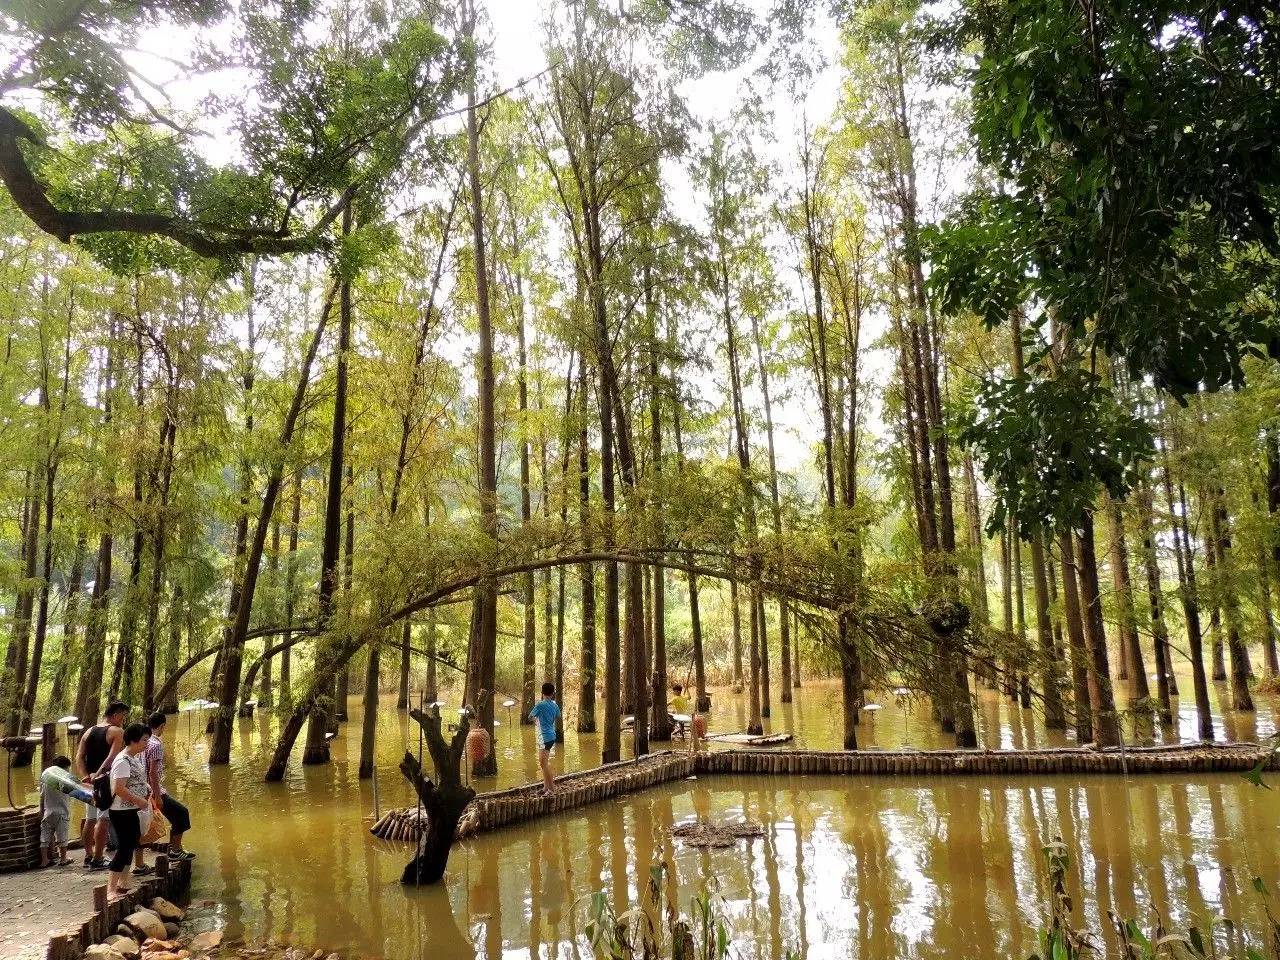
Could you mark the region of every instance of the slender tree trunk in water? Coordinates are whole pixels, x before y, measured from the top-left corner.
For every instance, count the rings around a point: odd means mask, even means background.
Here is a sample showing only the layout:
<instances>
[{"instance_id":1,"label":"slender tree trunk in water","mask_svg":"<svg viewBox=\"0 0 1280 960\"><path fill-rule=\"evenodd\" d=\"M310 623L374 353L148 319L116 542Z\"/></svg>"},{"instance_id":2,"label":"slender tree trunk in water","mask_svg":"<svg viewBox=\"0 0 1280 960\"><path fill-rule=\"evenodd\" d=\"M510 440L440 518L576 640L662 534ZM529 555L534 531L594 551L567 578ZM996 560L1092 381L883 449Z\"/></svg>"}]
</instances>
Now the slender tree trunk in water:
<instances>
[{"instance_id":1,"label":"slender tree trunk in water","mask_svg":"<svg viewBox=\"0 0 1280 960\"><path fill-rule=\"evenodd\" d=\"M579 564L581 626L580 631L580 656L577 730L581 733L594 733L596 729L596 605L594 565L585 561ZM578 447L579 519L584 551L589 552L593 546L590 511L589 439L588 434L589 396L585 350L579 357L579 395L580 399Z\"/></svg>"},{"instance_id":2,"label":"slender tree trunk in water","mask_svg":"<svg viewBox=\"0 0 1280 960\"><path fill-rule=\"evenodd\" d=\"M293 622L302 493L302 470L297 470L294 475L290 529L284 593L284 614L286 630L282 639L286 643L291 639ZM291 649L287 648L281 653L280 670L280 700L287 704L292 701Z\"/></svg>"},{"instance_id":3,"label":"slender tree trunk in water","mask_svg":"<svg viewBox=\"0 0 1280 960\"><path fill-rule=\"evenodd\" d=\"M528 439L528 415L527 351L521 277L516 272L516 315L514 319L517 330L518 360L517 380L518 412L517 430L518 434L520 497L520 517L522 525L527 529L531 521L530 468L530 447ZM525 725L533 723L529 715L535 704L536 630L535 585L533 572L528 572L521 577L521 586L523 614L523 668L520 713L520 724Z\"/></svg>"},{"instance_id":4,"label":"slender tree trunk in water","mask_svg":"<svg viewBox=\"0 0 1280 960\"><path fill-rule=\"evenodd\" d=\"M76 640L79 623L79 602L83 584L86 547L86 536L81 532L77 538L74 557L67 583L67 589L64 607L64 622L62 642L51 690L50 703L53 712L63 713L67 707L67 691L73 677L72 666L82 658L81 652L77 650Z\"/></svg>"},{"instance_id":5,"label":"slender tree trunk in water","mask_svg":"<svg viewBox=\"0 0 1280 960\"><path fill-rule=\"evenodd\" d=\"M476 79L473 67L468 85L466 105L467 161L478 326L479 438L479 489L482 533L496 545L498 535L495 399L494 339L491 316L479 147L479 129L476 108ZM475 725L489 734L489 755L473 766L473 775L494 776L497 772L496 752L494 748L494 700L497 627L497 583L486 578L477 587L467 664L469 692L474 699ZM469 40L474 37L476 14L473 0L463 0L464 33Z\"/></svg>"},{"instance_id":6,"label":"slender tree trunk in water","mask_svg":"<svg viewBox=\"0 0 1280 960\"><path fill-rule=\"evenodd\" d=\"M183 619L179 614L184 610L185 596L182 580L172 583L171 596L169 607L169 636L166 653L165 678L172 676L177 671L181 642L181 626ZM170 694L159 704L159 708L166 716L178 713L178 693L177 684L170 685Z\"/></svg>"},{"instance_id":7,"label":"slender tree trunk in water","mask_svg":"<svg viewBox=\"0 0 1280 960\"><path fill-rule=\"evenodd\" d=\"M975 622L985 633L990 628L990 613L987 592L988 587L986 573L984 543L982 528L981 506L972 456L966 453L963 459L964 492L966 523L966 544L973 557L972 602ZM989 659L986 664L979 666L975 671L987 688L994 688L997 682L996 670Z\"/></svg>"},{"instance_id":8,"label":"slender tree trunk in water","mask_svg":"<svg viewBox=\"0 0 1280 960\"><path fill-rule=\"evenodd\" d=\"M800 629L799 608L793 608L793 628L792 632L794 661L792 671L793 688L801 688L801 682Z\"/></svg>"},{"instance_id":9,"label":"slender tree trunk in water","mask_svg":"<svg viewBox=\"0 0 1280 960\"><path fill-rule=\"evenodd\" d=\"M350 600L353 582L354 560L354 476L349 454L348 453L345 471L345 487L347 494L344 499L345 509L345 531L343 553L343 594ZM350 667L345 665L338 675L336 685L335 709L329 719L329 733L337 733L339 723L347 722L350 693ZM346 443L350 447L351 439L349 428Z\"/></svg>"},{"instance_id":10,"label":"slender tree trunk in water","mask_svg":"<svg viewBox=\"0 0 1280 960\"><path fill-rule=\"evenodd\" d=\"M748 596L749 614L749 644L750 668L748 674L749 711L748 716L747 733L756 735L763 734L761 710L760 665L760 637L759 606L754 584Z\"/></svg>"},{"instance_id":11,"label":"slender tree trunk in water","mask_svg":"<svg viewBox=\"0 0 1280 960\"><path fill-rule=\"evenodd\" d=\"M1241 634L1239 606L1234 584L1231 521L1225 502L1225 490L1219 486L1212 491L1212 534L1217 546L1217 556L1221 581L1227 587L1221 593L1227 631L1227 643L1230 653L1231 668L1230 674L1233 710L1251 712L1255 709L1248 682L1251 671L1247 650Z\"/></svg>"},{"instance_id":12,"label":"slender tree trunk in water","mask_svg":"<svg viewBox=\"0 0 1280 960\"><path fill-rule=\"evenodd\" d=\"M1011 536L1013 555L1013 560L1019 654L1019 660L1026 659L1028 648L1025 601L1025 581L1022 560L1022 543L1020 526L1016 526ZM1029 708L1031 704L1029 673L1023 669L1018 671L1017 684L1017 694L1022 708Z\"/></svg>"},{"instance_id":13,"label":"slender tree trunk in water","mask_svg":"<svg viewBox=\"0 0 1280 960\"><path fill-rule=\"evenodd\" d=\"M412 624L410 618L406 618L401 629L399 676L397 695L397 710L408 710L409 704L411 661Z\"/></svg>"},{"instance_id":14,"label":"slender tree trunk in water","mask_svg":"<svg viewBox=\"0 0 1280 960\"><path fill-rule=\"evenodd\" d=\"M1002 595L1003 629L1005 640L1006 654L1003 669L1002 688L1005 695L1011 699L1016 695L1017 683L1017 672L1015 660L1009 649L1014 643L1014 619L1011 542L1014 535L1011 521L1006 523L1000 537L1001 555L1001 566L1000 570Z\"/></svg>"},{"instance_id":15,"label":"slender tree trunk in water","mask_svg":"<svg viewBox=\"0 0 1280 960\"><path fill-rule=\"evenodd\" d=\"M101 705L101 688L106 650L107 619L112 576L113 537L109 518L105 518L100 536L95 567L95 575L85 630L85 663L81 670L74 712L86 728L98 718ZM115 387L115 345L120 323L119 315L113 313L106 356L103 397L103 432L106 437L111 438ZM115 495L115 471L108 465L106 498L109 502Z\"/></svg>"},{"instance_id":16,"label":"slender tree trunk in water","mask_svg":"<svg viewBox=\"0 0 1280 960\"><path fill-rule=\"evenodd\" d=\"M40 572L40 584L35 602L36 606L34 630L21 713L23 723L19 728L20 732L29 720L33 722L48 624L49 606L49 594L53 572L53 541L55 508L54 499L56 471L57 463L50 457L43 465L39 473L43 488L43 509L39 514L40 523L43 527Z\"/></svg>"},{"instance_id":17,"label":"slender tree trunk in water","mask_svg":"<svg viewBox=\"0 0 1280 960\"><path fill-rule=\"evenodd\" d=\"M738 594L738 587L736 579L730 579L730 602L732 613L732 627L733 683L735 692L739 692L743 689L742 638L742 629L740 608Z\"/></svg>"},{"instance_id":18,"label":"slender tree trunk in water","mask_svg":"<svg viewBox=\"0 0 1280 960\"><path fill-rule=\"evenodd\" d=\"M1271 587L1271 568L1272 562L1265 549L1260 547L1258 552L1259 590L1260 607L1262 618L1262 640L1265 677L1274 677L1280 674L1280 663L1277 658L1277 649L1276 628Z\"/></svg>"},{"instance_id":19,"label":"slender tree trunk in water","mask_svg":"<svg viewBox=\"0 0 1280 960\"><path fill-rule=\"evenodd\" d=\"M29 586L35 575L35 547L34 539L38 524L37 517L38 509L32 501L33 474L26 472L24 500L20 520L19 555L23 584L17 591L11 638L7 648L3 671L0 677L0 706L5 716L5 732L7 736L20 736L23 732L21 705L23 700L30 639L31 593Z\"/></svg>"},{"instance_id":20,"label":"slender tree trunk in water","mask_svg":"<svg viewBox=\"0 0 1280 960\"><path fill-rule=\"evenodd\" d=\"M1078 589L1077 567L1073 539L1067 530L1059 530L1058 537L1065 621L1071 667L1077 743L1081 744L1093 741L1093 728L1088 677L1088 661Z\"/></svg>"},{"instance_id":21,"label":"slender tree trunk in water","mask_svg":"<svg viewBox=\"0 0 1280 960\"><path fill-rule=\"evenodd\" d=\"M751 317L753 337L764 407L769 471L771 513L775 538L780 540L782 535L781 510L771 399L767 364L765 363L758 316L753 312ZM781 671L780 701L785 704L792 702L792 664L790 628L785 602L780 600L778 604L779 624L779 652ZM766 680L766 706L768 702L768 684ZM768 665L766 656L765 670L767 678Z\"/></svg>"},{"instance_id":22,"label":"slender tree trunk in water","mask_svg":"<svg viewBox=\"0 0 1280 960\"><path fill-rule=\"evenodd\" d=\"M1218 569L1217 544L1212 532L1205 539L1205 554L1209 585L1209 600L1210 608L1209 629L1212 669L1212 679L1216 682L1226 681L1227 677L1225 654L1221 625L1221 575Z\"/></svg>"},{"instance_id":23,"label":"slender tree trunk in water","mask_svg":"<svg viewBox=\"0 0 1280 960\"><path fill-rule=\"evenodd\" d=\"M1280 571L1280 534L1276 534L1280 526L1280 443L1273 429L1268 432L1265 443L1268 469L1267 490L1268 511L1271 522L1271 547L1270 566ZM1261 565L1265 587L1264 602L1267 608L1267 629L1266 652L1268 673L1272 678L1280 674L1280 663L1277 659L1277 635L1271 612L1270 577L1268 571L1268 563L1264 552L1264 561Z\"/></svg>"},{"instance_id":24,"label":"slender tree trunk in water","mask_svg":"<svg viewBox=\"0 0 1280 960\"><path fill-rule=\"evenodd\" d=\"M248 572L244 559L248 543L248 520L252 470L248 457L242 459L239 478L240 500L235 529L235 544L226 624L223 633L223 649L219 651L211 672L207 698L221 703L220 691L225 688L223 676L226 655L234 642L232 635L239 608L243 580ZM248 359L242 380L245 433L251 438L254 428L254 410L253 393L256 369L256 333L254 303L254 278L252 270L247 281L248 291L247 331L248 337Z\"/></svg>"},{"instance_id":25,"label":"slender tree trunk in water","mask_svg":"<svg viewBox=\"0 0 1280 960\"><path fill-rule=\"evenodd\" d=\"M1215 738L1208 692L1208 681L1204 665L1202 629L1199 614L1199 603L1195 572L1187 519L1185 496L1179 484L1179 499L1175 501L1169 461L1169 445L1167 441L1161 445L1161 471L1164 491L1173 527L1176 563L1193 675L1193 687L1197 713L1199 737L1206 742Z\"/></svg>"},{"instance_id":26,"label":"slender tree trunk in water","mask_svg":"<svg viewBox=\"0 0 1280 960\"><path fill-rule=\"evenodd\" d=\"M707 696L707 689L703 637L700 608L699 583L697 575L690 570L686 575L689 601L690 627L695 692L694 709L698 711L710 710L710 702ZM673 433L677 457L677 469L682 473L685 468L685 458L681 414L682 405L679 394L678 378L674 369L670 373L673 392L671 405ZM676 331L673 317L668 324L668 344L673 356L676 351Z\"/></svg>"},{"instance_id":27,"label":"slender tree trunk in water","mask_svg":"<svg viewBox=\"0 0 1280 960\"><path fill-rule=\"evenodd\" d=\"M152 562L151 579L147 593L146 635L144 653L143 704L146 711L150 712L154 706L156 671L156 659L159 640L159 613L168 531L169 500L177 425L166 414L161 443L161 465L156 523L152 539Z\"/></svg>"},{"instance_id":28,"label":"slender tree trunk in water","mask_svg":"<svg viewBox=\"0 0 1280 960\"><path fill-rule=\"evenodd\" d=\"M1119 746L1120 732L1112 689L1106 638L1098 580L1096 552L1093 527L1093 513L1089 511L1076 532L1080 597L1089 667L1088 679L1095 741L1100 747Z\"/></svg>"},{"instance_id":29,"label":"slender tree trunk in water","mask_svg":"<svg viewBox=\"0 0 1280 960\"><path fill-rule=\"evenodd\" d=\"M271 709L274 703L273 662L266 652L270 646L270 639L264 639L258 698L258 706L262 709ZM268 563L272 583L276 589L280 589L280 567L281 525L277 509L271 525L271 540L268 556Z\"/></svg>"},{"instance_id":30,"label":"slender tree trunk in water","mask_svg":"<svg viewBox=\"0 0 1280 960\"><path fill-rule=\"evenodd\" d=\"M361 738L361 749L358 773L359 780L372 778L375 760L376 728L380 679L380 659L379 642L375 640L369 644L365 676ZM411 622L406 617L403 626L406 630Z\"/></svg>"},{"instance_id":31,"label":"slender tree trunk in water","mask_svg":"<svg viewBox=\"0 0 1280 960\"><path fill-rule=\"evenodd\" d=\"M769 718L771 693L769 661L769 650L767 636L767 621L763 593L758 587L754 598L758 609L756 614L759 628L761 704L761 718Z\"/></svg>"},{"instance_id":32,"label":"slender tree trunk in water","mask_svg":"<svg viewBox=\"0 0 1280 960\"><path fill-rule=\"evenodd\" d=\"M1156 552L1153 513L1153 493L1145 483L1137 491L1137 504L1141 535L1141 559L1145 571L1156 668L1158 716L1160 724L1167 726L1173 722L1172 712L1168 647L1169 643L1168 632L1163 613L1163 604L1158 557Z\"/></svg>"},{"instance_id":33,"label":"slender tree trunk in water","mask_svg":"<svg viewBox=\"0 0 1280 960\"><path fill-rule=\"evenodd\" d=\"M1107 497L1107 510L1112 572L1118 610L1119 634L1122 643L1128 652L1125 658L1130 668L1129 691L1130 706L1150 700L1150 691L1144 658L1141 649L1134 610L1133 592L1129 568L1128 550L1122 515L1119 503Z\"/></svg>"},{"instance_id":34,"label":"slender tree trunk in water","mask_svg":"<svg viewBox=\"0 0 1280 960\"><path fill-rule=\"evenodd\" d=\"M438 698L438 686L436 657L438 645L438 625L435 609L428 611L427 620L427 660L424 687L425 700L429 703L434 703Z\"/></svg>"},{"instance_id":35,"label":"slender tree trunk in water","mask_svg":"<svg viewBox=\"0 0 1280 960\"><path fill-rule=\"evenodd\" d=\"M656 302L653 295L653 280L650 266L646 264L643 271L645 306L649 344L648 380L653 497L648 509L652 512L656 543L661 546L666 540L666 530L663 515L664 501L662 407L662 387L659 376L658 354L660 349ZM651 691L652 739L665 742L671 740L671 725L668 711L667 688L669 684L666 630L666 575L664 567L652 569L653 670L654 674ZM659 553L658 560L665 560L665 553Z\"/></svg>"},{"instance_id":36,"label":"slender tree trunk in water","mask_svg":"<svg viewBox=\"0 0 1280 960\"><path fill-rule=\"evenodd\" d=\"M226 631L220 653L223 661L218 698L220 705L212 723L214 736L210 754L210 764L228 764L243 658L268 529L283 481L283 461L278 459L270 469L251 544L248 549L239 588L234 618ZM325 304L301 368L279 437L279 450L289 450L303 408L310 372L331 310L332 298L331 293ZM342 389L345 395L345 370L343 370ZM286 759L291 742L282 755ZM339 361L345 364L345 352Z\"/></svg>"},{"instance_id":37,"label":"slender tree trunk in water","mask_svg":"<svg viewBox=\"0 0 1280 960\"><path fill-rule=\"evenodd\" d=\"M704 645L700 611L699 582L696 574L689 572L687 576L691 629L691 638L694 674L695 698L694 702L696 710L705 711L710 710L710 703L707 692Z\"/></svg>"},{"instance_id":38,"label":"slender tree trunk in water","mask_svg":"<svg viewBox=\"0 0 1280 960\"><path fill-rule=\"evenodd\" d=\"M860 721L859 713L862 694L860 673L856 659L851 662L844 662L840 671L842 712L843 746L845 750L858 750L857 727ZM842 655L852 647L847 616L841 613L838 617L839 647Z\"/></svg>"},{"instance_id":39,"label":"slender tree trunk in water","mask_svg":"<svg viewBox=\"0 0 1280 960\"><path fill-rule=\"evenodd\" d=\"M334 655L333 643L324 635L332 623L335 597L338 587L338 564L342 533L343 482L345 443L348 430L346 413L349 355L351 340L352 305L350 278L344 276L339 283L339 332L336 356L334 403L327 480L318 592L317 624L322 632L316 640L311 696L315 698L310 710L302 762L307 765L328 763L330 758L329 740L330 718L336 709L333 685L326 683L322 689L315 686ZM343 209L342 228L344 236L350 232L353 219L350 201ZM290 729L287 725L281 736L281 747L286 751L292 746L283 742Z\"/></svg>"},{"instance_id":40,"label":"slender tree trunk in water","mask_svg":"<svg viewBox=\"0 0 1280 960\"><path fill-rule=\"evenodd\" d=\"M1046 729L1064 729L1066 724L1061 697L1059 662L1055 645L1050 617L1050 600L1043 537L1038 529L1033 535L1031 553L1037 632L1043 664L1042 675L1043 702Z\"/></svg>"}]
</instances>

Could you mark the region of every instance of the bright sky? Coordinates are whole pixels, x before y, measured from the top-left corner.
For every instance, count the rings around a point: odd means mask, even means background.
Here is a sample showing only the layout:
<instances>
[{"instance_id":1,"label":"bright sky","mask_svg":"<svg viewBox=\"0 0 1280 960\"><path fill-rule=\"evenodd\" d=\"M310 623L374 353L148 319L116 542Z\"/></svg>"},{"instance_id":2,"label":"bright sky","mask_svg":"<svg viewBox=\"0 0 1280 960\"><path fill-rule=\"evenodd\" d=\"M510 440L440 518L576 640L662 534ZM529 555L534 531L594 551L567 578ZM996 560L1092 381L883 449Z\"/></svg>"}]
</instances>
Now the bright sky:
<instances>
[{"instance_id":1,"label":"bright sky","mask_svg":"<svg viewBox=\"0 0 1280 960\"><path fill-rule=\"evenodd\" d=\"M481 27L493 44L480 96L513 86L544 71L549 65L542 45L548 0L479 0L488 20ZM765 105L773 112L773 129L756 147L761 158L780 165L785 182L794 163L800 123L806 113L811 127L829 118L836 102L839 78L836 70L827 68L808 86L806 102L797 104L787 90L765 91ZM810 472L820 427L815 397L806 380L790 384L772 383L779 467L788 472ZM724 121L741 101L745 78L758 63L749 63L734 71L710 74L684 84L680 91L697 121ZM146 75L168 81L175 73L171 64L184 58L194 39L167 31L153 31L137 39L133 61ZM670 207L686 222L701 223L704 201L692 190L686 170L678 163L664 165ZM171 109L193 109L210 90L233 90L238 82L233 70L223 75L167 85ZM791 291L790 309L800 305L793 250L780 246L776 265L779 278ZM215 134L203 140L203 148L214 162L231 159L236 151L234 138ZM827 48L819 51L829 64L836 58L836 30L824 29L813 32L815 42ZM698 385L703 396L716 402L724 395L722 377ZM459 352L459 363L468 346L459 342L445 345L446 353ZM873 369L884 366L877 357L869 356L864 364ZM747 397L748 405L761 410L759 395ZM763 14L769 0L752 0ZM728 437L716 447L728 453ZM217 36L204 35L203 40L217 42ZM762 428L756 435L763 444Z\"/></svg>"}]
</instances>

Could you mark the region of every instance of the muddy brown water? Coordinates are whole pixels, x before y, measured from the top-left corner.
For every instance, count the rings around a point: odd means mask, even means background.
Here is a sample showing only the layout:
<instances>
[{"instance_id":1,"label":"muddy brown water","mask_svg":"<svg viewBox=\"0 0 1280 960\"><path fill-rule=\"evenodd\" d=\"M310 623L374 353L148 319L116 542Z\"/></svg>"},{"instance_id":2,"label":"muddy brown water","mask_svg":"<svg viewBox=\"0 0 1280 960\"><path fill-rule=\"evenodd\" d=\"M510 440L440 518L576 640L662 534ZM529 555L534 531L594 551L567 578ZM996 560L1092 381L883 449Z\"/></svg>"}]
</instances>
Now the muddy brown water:
<instances>
[{"instance_id":1,"label":"muddy brown water","mask_svg":"<svg viewBox=\"0 0 1280 960\"><path fill-rule=\"evenodd\" d=\"M603 889L620 912L634 903L654 861L668 862L670 891L685 912L694 896L710 889L721 903L739 956L778 958L790 947L806 957L934 957L991 960L1028 956L1046 910L1048 878L1041 847L1060 835L1071 856L1070 883L1077 924L1101 932L1114 950L1108 910L1152 924L1158 915L1179 926L1218 912L1241 921L1238 944L1262 931L1263 907L1250 882L1256 875L1280 889L1280 790L1260 790L1236 775L1119 777L781 778L714 776L671 784L586 809L473 838L455 847L445 885L408 891L397 882L411 848L375 840L367 832L375 807L374 783L356 779L361 708L354 697L328 767L303 767L295 761L281 785L261 782L277 723L270 715L239 721L231 767L210 767L200 711L182 712L168 729L171 787L192 809L195 826L188 845L198 854L191 899L212 901L206 920L224 926L229 936L277 939L356 957L421 958L591 957L584 931L589 895ZM800 690L795 705L775 704L769 729L794 731L797 747L834 748L840 741L838 687L816 682ZM867 748L946 746L923 705L885 693L859 733ZM1071 734L1048 733L1034 714L985 691L980 697L979 728L983 746L1008 748L1073 742ZM389 700L379 705L378 809L413 802L396 766L406 747L417 750L416 728ZM489 790L536 778L532 730L499 707L499 776L476 785ZM697 818L725 822L744 818L764 826L764 837L724 850L694 850L669 837L671 826ZM1255 716L1218 710L1214 720L1222 739L1255 740L1275 732L1280 713L1277 699L1259 697ZM570 733L555 763L561 772L597 763L599 739ZM740 730L745 720L743 697L717 690L712 731ZM1194 709L1184 701L1176 731L1184 740L1194 738ZM32 795L32 772L13 771L14 794Z\"/></svg>"}]
</instances>

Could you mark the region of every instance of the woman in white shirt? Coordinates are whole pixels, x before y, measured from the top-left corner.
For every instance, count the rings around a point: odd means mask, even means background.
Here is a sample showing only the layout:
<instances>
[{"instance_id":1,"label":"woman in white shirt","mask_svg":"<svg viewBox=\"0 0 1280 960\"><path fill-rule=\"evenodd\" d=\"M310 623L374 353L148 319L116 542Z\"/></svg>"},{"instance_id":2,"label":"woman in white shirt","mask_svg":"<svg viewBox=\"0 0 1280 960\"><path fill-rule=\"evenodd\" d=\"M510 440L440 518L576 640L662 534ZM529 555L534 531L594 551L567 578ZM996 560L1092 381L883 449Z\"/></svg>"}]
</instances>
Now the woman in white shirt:
<instances>
[{"instance_id":1,"label":"woman in white shirt","mask_svg":"<svg viewBox=\"0 0 1280 960\"><path fill-rule=\"evenodd\" d=\"M150 789L143 754L149 742L150 732L146 724L132 723L124 730L124 748L115 756L110 769L110 775L113 800L108 813L117 839L115 854L109 864L108 895L112 900L128 892L127 881L134 852L149 823L151 810Z\"/></svg>"}]
</instances>

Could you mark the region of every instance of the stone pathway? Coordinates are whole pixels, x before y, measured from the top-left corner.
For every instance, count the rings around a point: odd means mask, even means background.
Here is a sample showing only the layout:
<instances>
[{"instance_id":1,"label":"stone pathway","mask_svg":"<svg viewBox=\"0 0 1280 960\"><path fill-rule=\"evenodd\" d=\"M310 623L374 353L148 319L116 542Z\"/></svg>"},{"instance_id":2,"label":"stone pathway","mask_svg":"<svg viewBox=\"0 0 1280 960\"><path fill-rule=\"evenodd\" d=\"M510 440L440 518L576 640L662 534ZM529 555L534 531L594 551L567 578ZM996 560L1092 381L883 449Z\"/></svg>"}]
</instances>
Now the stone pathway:
<instances>
[{"instance_id":1,"label":"stone pathway","mask_svg":"<svg viewBox=\"0 0 1280 960\"><path fill-rule=\"evenodd\" d=\"M106 871L86 871L77 852L75 856L71 866L0 874L0 957L4 960L44 960L50 936L77 928L93 916L93 888L106 883Z\"/></svg>"}]
</instances>

